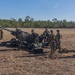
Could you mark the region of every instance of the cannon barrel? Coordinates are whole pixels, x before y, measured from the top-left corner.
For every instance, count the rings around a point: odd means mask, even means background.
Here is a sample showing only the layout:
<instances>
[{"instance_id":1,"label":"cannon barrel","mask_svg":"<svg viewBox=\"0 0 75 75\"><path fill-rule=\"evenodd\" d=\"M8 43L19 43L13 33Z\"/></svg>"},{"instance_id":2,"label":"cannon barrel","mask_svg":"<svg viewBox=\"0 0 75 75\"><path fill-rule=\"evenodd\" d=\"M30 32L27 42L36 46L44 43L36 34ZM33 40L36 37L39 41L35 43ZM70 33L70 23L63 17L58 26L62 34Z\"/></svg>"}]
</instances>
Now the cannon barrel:
<instances>
[{"instance_id":1,"label":"cannon barrel","mask_svg":"<svg viewBox=\"0 0 75 75\"><path fill-rule=\"evenodd\" d=\"M9 32L13 35L16 36L17 32L16 30L11 30L7 28L3 27L1 28Z\"/></svg>"},{"instance_id":2,"label":"cannon barrel","mask_svg":"<svg viewBox=\"0 0 75 75\"><path fill-rule=\"evenodd\" d=\"M10 30L4 27L0 27L3 29L7 31L12 32L14 30Z\"/></svg>"},{"instance_id":3,"label":"cannon barrel","mask_svg":"<svg viewBox=\"0 0 75 75\"><path fill-rule=\"evenodd\" d=\"M17 37L18 34L22 32L27 36L31 34L27 33L29 32L25 32L20 29L16 28L16 30L11 30L7 28L3 27L0 27L3 29L9 32L13 35Z\"/></svg>"}]
</instances>

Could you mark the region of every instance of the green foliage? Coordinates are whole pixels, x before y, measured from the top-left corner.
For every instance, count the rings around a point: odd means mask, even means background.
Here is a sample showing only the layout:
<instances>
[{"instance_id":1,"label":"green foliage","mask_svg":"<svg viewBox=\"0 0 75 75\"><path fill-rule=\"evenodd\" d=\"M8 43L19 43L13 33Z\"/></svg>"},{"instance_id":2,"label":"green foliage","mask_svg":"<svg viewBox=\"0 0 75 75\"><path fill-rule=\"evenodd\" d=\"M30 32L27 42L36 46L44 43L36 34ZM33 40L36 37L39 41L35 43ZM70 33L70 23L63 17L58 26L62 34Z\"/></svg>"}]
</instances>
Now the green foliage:
<instances>
[{"instance_id":1,"label":"green foliage","mask_svg":"<svg viewBox=\"0 0 75 75\"><path fill-rule=\"evenodd\" d=\"M20 18L17 20L13 18L11 18L11 20L4 19L0 19L0 26L5 27L16 27L29 28L75 28L75 22L73 21L68 21L64 19L65 20L57 20L57 18L52 19L52 21L49 20L45 21L42 20L41 22L41 20L37 21L36 21L32 18L29 17L31 16L26 16L24 21L23 22L22 18Z\"/></svg>"}]
</instances>

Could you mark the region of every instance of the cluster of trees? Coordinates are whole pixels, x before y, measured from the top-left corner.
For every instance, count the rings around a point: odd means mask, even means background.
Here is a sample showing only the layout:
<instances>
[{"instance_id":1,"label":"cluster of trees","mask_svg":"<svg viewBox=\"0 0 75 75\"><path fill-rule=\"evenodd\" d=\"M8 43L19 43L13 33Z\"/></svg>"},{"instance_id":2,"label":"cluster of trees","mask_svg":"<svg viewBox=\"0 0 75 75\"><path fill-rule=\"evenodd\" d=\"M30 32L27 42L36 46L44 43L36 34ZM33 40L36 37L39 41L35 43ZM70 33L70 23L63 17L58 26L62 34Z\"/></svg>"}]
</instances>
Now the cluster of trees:
<instances>
[{"instance_id":1,"label":"cluster of trees","mask_svg":"<svg viewBox=\"0 0 75 75\"><path fill-rule=\"evenodd\" d=\"M57 18L52 19L52 21L48 20L47 21L43 21L39 20L40 21L35 21L34 19L29 17L30 16L26 16L24 21L23 19L22 21L22 18L20 18L17 20L13 18L10 20L4 19L0 19L0 26L5 27L18 27L31 28L75 28L75 22L73 21L68 21L64 19L65 20L57 20Z\"/></svg>"}]
</instances>

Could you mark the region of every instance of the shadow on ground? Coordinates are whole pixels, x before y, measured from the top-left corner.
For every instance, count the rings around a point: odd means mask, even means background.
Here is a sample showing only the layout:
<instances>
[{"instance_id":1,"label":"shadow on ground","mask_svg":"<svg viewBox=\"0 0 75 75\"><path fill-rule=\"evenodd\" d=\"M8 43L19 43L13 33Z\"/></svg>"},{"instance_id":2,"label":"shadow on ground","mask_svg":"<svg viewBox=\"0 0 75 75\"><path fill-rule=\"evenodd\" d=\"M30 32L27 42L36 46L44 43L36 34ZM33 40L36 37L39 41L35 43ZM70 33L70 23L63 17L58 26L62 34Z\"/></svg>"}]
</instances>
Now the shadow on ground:
<instances>
[{"instance_id":1,"label":"shadow on ground","mask_svg":"<svg viewBox=\"0 0 75 75\"><path fill-rule=\"evenodd\" d=\"M74 53L75 51L75 50L69 50L65 48L63 49L59 52L57 53Z\"/></svg>"},{"instance_id":2,"label":"shadow on ground","mask_svg":"<svg viewBox=\"0 0 75 75\"><path fill-rule=\"evenodd\" d=\"M19 46L17 45L12 46L10 43L10 41L5 41L7 42L1 42L0 44L1 48L2 46L8 48L6 49L2 49L0 50L1 52L6 51L25 51L31 54L44 54L44 52L42 48L34 48L33 50L28 48L24 46L23 46L19 48Z\"/></svg>"},{"instance_id":3,"label":"shadow on ground","mask_svg":"<svg viewBox=\"0 0 75 75\"><path fill-rule=\"evenodd\" d=\"M71 56L60 57L58 57L62 59L63 58L75 58L75 54Z\"/></svg>"},{"instance_id":4,"label":"shadow on ground","mask_svg":"<svg viewBox=\"0 0 75 75\"><path fill-rule=\"evenodd\" d=\"M27 49L26 47L21 47L21 50L18 49L18 46L15 46L14 47L10 45L9 42L7 41L6 43L8 44L5 44L5 42L3 43L2 44L0 43L1 48L3 46L3 47L7 47L7 49L0 49L0 52L4 52L4 51L21 51L22 50L22 51L25 51L28 52L28 55L24 55L24 56L19 56L21 59L22 57L37 57L37 56L44 56L45 57L46 55L49 55L49 52L46 51L46 52L42 52L42 53L36 53L30 50L30 49ZM65 48L65 49L62 49L60 52L57 53L63 54L63 53L74 53L75 52L75 50L69 50ZM72 55L72 56L60 56L60 57L58 57L60 59L61 58L62 59L62 58L75 58L75 55ZM59 56L59 54L58 55ZM8 43L7 42L8 42Z\"/></svg>"}]
</instances>

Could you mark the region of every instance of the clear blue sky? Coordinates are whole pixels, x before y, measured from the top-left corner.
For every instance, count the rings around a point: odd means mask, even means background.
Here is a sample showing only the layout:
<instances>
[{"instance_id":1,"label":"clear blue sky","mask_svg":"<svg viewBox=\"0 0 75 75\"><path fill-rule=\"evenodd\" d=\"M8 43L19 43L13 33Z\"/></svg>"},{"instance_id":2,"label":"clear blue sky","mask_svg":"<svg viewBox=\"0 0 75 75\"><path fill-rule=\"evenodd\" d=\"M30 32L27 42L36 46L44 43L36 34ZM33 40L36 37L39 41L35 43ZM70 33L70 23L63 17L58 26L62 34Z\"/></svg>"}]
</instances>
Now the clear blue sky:
<instances>
[{"instance_id":1,"label":"clear blue sky","mask_svg":"<svg viewBox=\"0 0 75 75\"><path fill-rule=\"evenodd\" d=\"M64 19L68 20L72 20L75 21L75 0L0 0L0 18L5 19L11 19L12 16L13 18L17 19L21 17L23 19L28 15L36 20L52 20L53 18L57 18L59 20Z\"/></svg>"}]
</instances>

